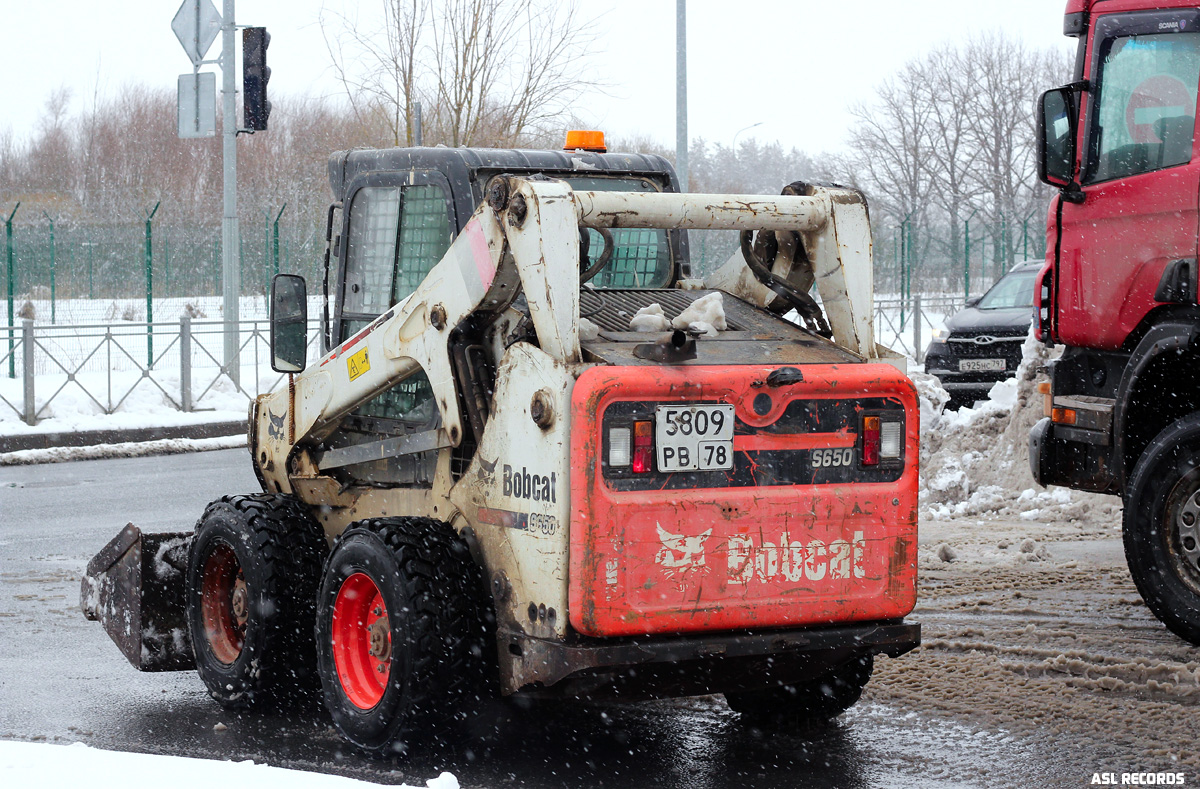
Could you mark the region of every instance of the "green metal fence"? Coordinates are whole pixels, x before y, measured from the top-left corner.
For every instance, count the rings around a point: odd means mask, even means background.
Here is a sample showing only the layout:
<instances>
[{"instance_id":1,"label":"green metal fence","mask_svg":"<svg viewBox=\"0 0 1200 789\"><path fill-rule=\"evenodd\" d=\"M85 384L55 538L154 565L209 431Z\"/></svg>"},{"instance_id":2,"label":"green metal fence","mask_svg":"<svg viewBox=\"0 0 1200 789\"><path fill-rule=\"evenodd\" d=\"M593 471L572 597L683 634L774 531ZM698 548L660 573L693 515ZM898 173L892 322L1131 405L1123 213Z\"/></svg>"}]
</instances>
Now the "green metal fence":
<instances>
[{"instance_id":1,"label":"green metal fence","mask_svg":"<svg viewBox=\"0 0 1200 789\"><path fill-rule=\"evenodd\" d=\"M172 311L188 310L191 318L218 318L200 306L221 295L221 234L219 224L195 225L167 221L158 206L147 206L143 214L117 224L81 222L16 205L0 207L0 220L5 220L4 262L0 263L7 325L16 326L25 317L42 324L177 320L181 315L164 313L154 305L173 298ZM1018 261L1045 257L1045 237L1041 221L1032 215L987 225L972 215L953 237L947 231L915 227L911 220L875 228L875 292L911 301L913 294L979 295ZM287 204L263 212L257 221L242 221L239 249L243 296L265 295L272 275L281 272L304 274L313 289L320 281L324 238L321 227L286 223ZM722 265L739 248L736 231L695 231L689 234L693 276L703 277Z\"/></svg>"},{"instance_id":2,"label":"green metal fence","mask_svg":"<svg viewBox=\"0 0 1200 789\"><path fill-rule=\"evenodd\" d=\"M953 235L944 229L931 230L916 227L908 217L895 225L876 230L875 261L875 291L910 299L916 294L961 294L964 301L983 293L1014 266L1025 261L1045 259L1045 225L1033 215L988 224L978 221L973 213Z\"/></svg>"},{"instance_id":3,"label":"green metal fence","mask_svg":"<svg viewBox=\"0 0 1200 789\"><path fill-rule=\"evenodd\" d=\"M221 233L219 224L205 226L164 222L157 206L148 206L143 216L126 222L101 224L72 221L43 212L25 214L19 205L0 214L5 223L4 261L0 262L7 326L28 317L39 323L91 323L125 319L139 321L174 320L180 316L155 313L155 302L169 298L198 299L221 295ZM281 225L287 205L265 214L255 225L242 221L239 251L243 296L266 294L272 274L283 272L303 274L311 284L319 283L324 240L319 228Z\"/></svg>"}]
</instances>

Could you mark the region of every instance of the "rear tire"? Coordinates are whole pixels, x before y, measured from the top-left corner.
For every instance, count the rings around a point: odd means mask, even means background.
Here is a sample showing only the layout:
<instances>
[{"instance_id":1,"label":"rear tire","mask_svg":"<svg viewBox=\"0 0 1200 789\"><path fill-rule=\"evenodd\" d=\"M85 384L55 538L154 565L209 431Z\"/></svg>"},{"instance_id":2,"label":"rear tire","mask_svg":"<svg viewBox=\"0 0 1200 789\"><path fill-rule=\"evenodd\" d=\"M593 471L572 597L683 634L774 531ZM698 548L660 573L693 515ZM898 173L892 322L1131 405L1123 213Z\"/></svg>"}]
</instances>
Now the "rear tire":
<instances>
[{"instance_id":1,"label":"rear tire","mask_svg":"<svg viewBox=\"0 0 1200 789\"><path fill-rule=\"evenodd\" d=\"M786 727L796 727L831 719L853 706L859 699L873 671L873 655L859 656L808 683L787 685L764 690L725 694L728 706L749 719Z\"/></svg>"},{"instance_id":2,"label":"rear tire","mask_svg":"<svg viewBox=\"0 0 1200 789\"><path fill-rule=\"evenodd\" d=\"M325 704L340 732L352 743L370 753L403 752L410 734L434 732L465 716L465 703L484 692L488 650L488 632L483 614L481 576L464 540L447 524L425 518L382 518L353 523L339 538L326 563L317 603L316 635L319 671Z\"/></svg>"},{"instance_id":3,"label":"rear tire","mask_svg":"<svg viewBox=\"0 0 1200 789\"><path fill-rule=\"evenodd\" d=\"M1136 586L1150 611L1176 635L1194 644L1200 644L1200 412L1175 422L1153 439L1135 465L1124 499L1123 537L1128 566Z\"/></svg>"},{"instance_id":4,"label":"rear tire","mask_svg":"<svg viewBox=\"0 0 1200 789\"><path fill-rule=\"evenodd\" d=\"M224 497L208 505L197 526L188 556L186 612L198 673L212 696L224 707L237 709L284 701L316 688L316 661L312 630L315 619L315 597L322 562L328 549L321 527L295 498L276 493Z\"/></svg>"}]
</instances>

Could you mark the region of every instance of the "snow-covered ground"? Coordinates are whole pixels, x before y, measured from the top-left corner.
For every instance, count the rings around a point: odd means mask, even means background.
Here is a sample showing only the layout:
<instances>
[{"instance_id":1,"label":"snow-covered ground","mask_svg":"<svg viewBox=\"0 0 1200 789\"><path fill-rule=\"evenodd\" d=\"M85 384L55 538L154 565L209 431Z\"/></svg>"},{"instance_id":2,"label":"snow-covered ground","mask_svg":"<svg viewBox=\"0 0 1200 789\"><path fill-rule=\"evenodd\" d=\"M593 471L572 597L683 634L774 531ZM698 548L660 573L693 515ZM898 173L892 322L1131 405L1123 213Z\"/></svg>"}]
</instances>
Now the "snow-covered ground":
<instances>
[{"instance_id":1,"label":"snow-covered ground","mask_svg":"<svg viewBox=\"0 0 1200 789\"><path fill-rule=\"evenodd\" d=\"M64 745L0 740L0 785L14 789L70 789L85 787L89 789L129 789L133 787L168 787L172 789L209 788L216 786L251 787L258 789L351 789L377 786L373 783L340 776L282 768L246 761L236 762L103 750L79 743ZM427 781L424 789L459 789L459 782L453 774L445 772ZM419 789L405 784L399 789Z\"/></svg>"}]
</instances>

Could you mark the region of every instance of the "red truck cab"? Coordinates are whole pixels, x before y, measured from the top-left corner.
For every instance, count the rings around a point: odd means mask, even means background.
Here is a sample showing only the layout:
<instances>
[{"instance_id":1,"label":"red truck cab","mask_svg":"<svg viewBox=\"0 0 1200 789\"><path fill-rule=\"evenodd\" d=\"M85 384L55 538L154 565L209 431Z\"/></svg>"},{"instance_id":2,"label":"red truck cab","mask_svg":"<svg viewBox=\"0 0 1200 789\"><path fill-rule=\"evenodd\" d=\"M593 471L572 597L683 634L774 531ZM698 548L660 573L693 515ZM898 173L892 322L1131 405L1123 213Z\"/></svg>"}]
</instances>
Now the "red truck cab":
<instances>
[{"instance_id":1,"label":"red truck cab","mask_svg":"<svg viewBox=\"0 0 1200 789\"><path fill-rule=\"evenodd\" d=\"M1069 0L1063 32L1079 40L1073 83L1043 94L1039 114L1039 175L1060 190L1050 206L1047 229L1047 261L1039 277L1035 303L1035 333L1045 342L1065 345L1064 354L1051 365L1048 415L1030 433L1030 463L1037 482L1120 495L1125 499L1125 548L1134 579L1152 611L1179 635L1200 643L1200 474L1193 468L1200 459L1200 309L1197 305L1197 266L1200 219L1200 142L1196 135L1197 95L1200 84L1200 8L1194 0Z\"/></svg>"}]
</instances>

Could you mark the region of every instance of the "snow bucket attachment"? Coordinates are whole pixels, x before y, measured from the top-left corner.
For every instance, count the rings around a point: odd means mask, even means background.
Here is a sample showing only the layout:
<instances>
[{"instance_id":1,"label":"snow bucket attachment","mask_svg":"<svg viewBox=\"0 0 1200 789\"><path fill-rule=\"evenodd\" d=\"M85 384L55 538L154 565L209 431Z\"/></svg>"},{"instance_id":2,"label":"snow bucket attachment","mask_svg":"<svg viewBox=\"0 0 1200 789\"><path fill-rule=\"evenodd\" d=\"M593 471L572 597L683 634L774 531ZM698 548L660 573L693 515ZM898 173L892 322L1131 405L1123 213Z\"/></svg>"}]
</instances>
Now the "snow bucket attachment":
<instances>
[{"instance_id":1,"label":"snow bucket attachment","mask_svg":"<svg viewBox=\"0 0 1200 789\"><path fill-rule=\"evenodd\" d=\"M185 613L185 579L188 549L192 536L190 532L144 534L131 522L89 562L81 584L81 608L86 619L99 622L135 668L144 671L190 670L195 664Z\"/></svg>"}]
</instances>

